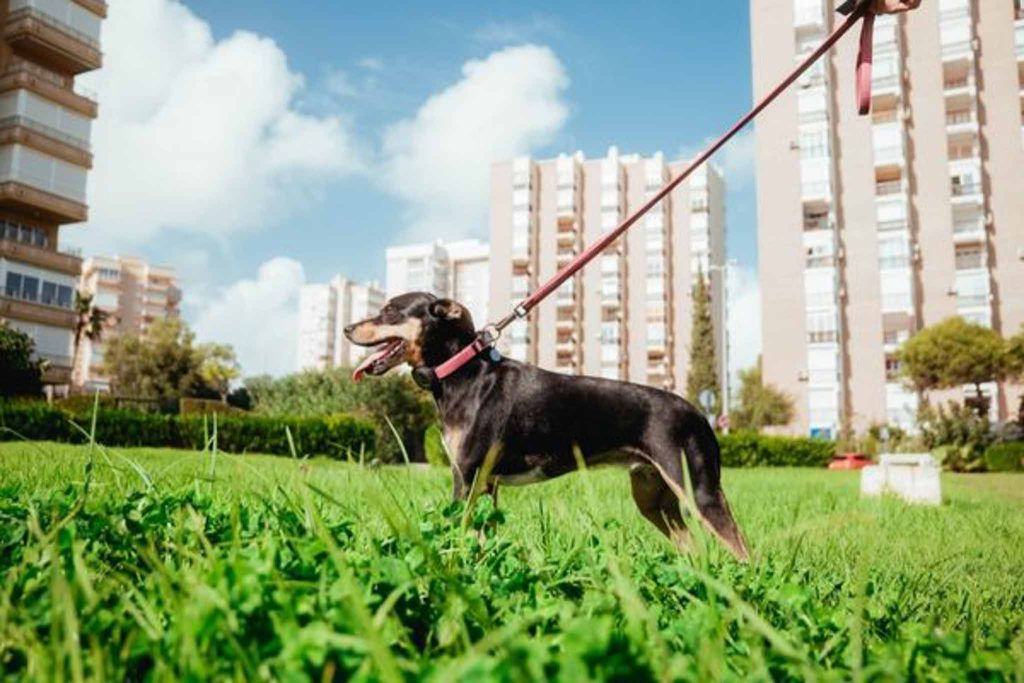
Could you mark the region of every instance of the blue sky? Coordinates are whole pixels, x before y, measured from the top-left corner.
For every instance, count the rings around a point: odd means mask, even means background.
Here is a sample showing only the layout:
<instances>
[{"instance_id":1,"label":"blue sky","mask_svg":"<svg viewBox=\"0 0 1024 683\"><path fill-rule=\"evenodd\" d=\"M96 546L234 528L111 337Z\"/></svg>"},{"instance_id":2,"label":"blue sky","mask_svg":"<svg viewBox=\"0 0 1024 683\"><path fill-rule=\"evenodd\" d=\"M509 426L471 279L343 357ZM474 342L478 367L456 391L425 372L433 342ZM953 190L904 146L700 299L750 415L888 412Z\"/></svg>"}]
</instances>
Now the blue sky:
<instances>
[{"instance_id":1,"label":"blue sky","mask_svg":"<svg viewBox=\"0 0 1024 683\"><path fill-rule=\"evenodd\" d=\"M440 234L486 236L486 217L480 214L480 188L488 170L463 122L488 116L487 99L493 94L517 113L511 121L496 120L483 146L544 156L581 149L588 157L602 156L613 143L624 153L663 151L669 159L698 149L748 108L751 100L748 14L746 1L615 3L346 3L314 1L194 0L113 0L103 36L108 66L88 82L99 91L102 114L95 133L97 164L90 186L94 222L66 232L88 252L136 253L180 268L188 298L186 312L203 336L252 336L251 326L276 313L272 308L248 321L232 316L240 309L257 309L262 285L293 288L297 281L320 281L340 272L358 279L383 278L383 248L402 239ZM729 251L749 271L756 267L756 237L750 136L716 159L727 170ZM246 370L281 371L273 346L250 347L241 343ZM425 163L442 156L437 173L423 171Z\"/></svg>"}]
</instances>

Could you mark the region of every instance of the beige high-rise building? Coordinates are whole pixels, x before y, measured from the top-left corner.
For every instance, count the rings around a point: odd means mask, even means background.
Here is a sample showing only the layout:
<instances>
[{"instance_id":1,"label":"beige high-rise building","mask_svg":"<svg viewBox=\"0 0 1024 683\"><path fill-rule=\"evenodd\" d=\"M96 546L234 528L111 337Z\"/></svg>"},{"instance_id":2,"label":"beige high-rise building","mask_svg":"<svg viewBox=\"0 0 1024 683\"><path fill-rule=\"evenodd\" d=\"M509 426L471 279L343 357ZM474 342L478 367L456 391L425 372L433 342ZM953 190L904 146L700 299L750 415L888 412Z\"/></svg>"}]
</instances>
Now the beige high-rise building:
<instances>
[{"instance_id":1,"label":"beige high-rise building","mask_svg":"<svg viewBox=\"0 0 1024 683\"><path fill-rule=\"evenodd\" d=\"M98 111L95 100L75 87L75 76L101 67L100 26L108 8L104 0L0 0L0 20L4 29L0 44L0 318L33 337L38 355L50 363L42 379L49 385L68 385L72 372L73 293L83 264L79 256L59 250L59 227L87 220L86 175L92 164L89 128Z\"/></svg>"},{"instance_id":2,"label":"beige high-rise building","mask_svg":"<svg viewBox=\"0 0 1024 683\"><path fill-rule=\"evenodd\" d=\"M109 390L109 383L103 374L104 346L113 336L124 335L143 336L156 320L179 317L182 296L174 269L166 266L154 266L139 258L97 256L86 259L82 272L79 290L93 297L93 305L108 314L107 328L97 343L85 337L81 340L75 366L74 383L89 390Z\"/></svg>"},{"instance_id":3,"label":"beige high-rise building","mask_svg":"<svg viewBox=\"0 0 1024 683\"><path fill-rule=\"evenodd\" d=\"M906 15L877 18L871 117L856 115L854 72L858 43L848 37L757 120L759 255L763 306L764 380L795 396L797 413L790 432L835 435L846 421L859 430L875 422L913 426L918 399L900 380L895 350L917 330L957 314L1010 335L1024 323L1024 135L1021 122L1024 88L1024 19L1015 0L930 0ZM762 96L831 30L837 20L831 0L750 0L754 97ZM1020 394L1020 387L991 385L984 390L994 398L995 416L1004 419Z\"/></svg>"},{"instance_id":4,"label":"beige high-rise building","mask_svg":"<svg viewBox=\"0 0 1024 683\"><path fill-rule=\"evenodd\" d=\"M611 246L537 308L528 319L516 322L507 329L499 347L508 356L561 372L626 380L684 392L689 364L693 284L698 271L710 277L721 387L727 387L727 345L723 318L725 299L725 183L719 170L706 164ZM491 198L491 262L490 311L503 315L583 250L653 196L684 166L684 162L666 163L660 153L650 158L621 154L613 147L604 159L587 159L580 153L543 161L521 158L492 167Z\"/></svg>"}]
</instances>

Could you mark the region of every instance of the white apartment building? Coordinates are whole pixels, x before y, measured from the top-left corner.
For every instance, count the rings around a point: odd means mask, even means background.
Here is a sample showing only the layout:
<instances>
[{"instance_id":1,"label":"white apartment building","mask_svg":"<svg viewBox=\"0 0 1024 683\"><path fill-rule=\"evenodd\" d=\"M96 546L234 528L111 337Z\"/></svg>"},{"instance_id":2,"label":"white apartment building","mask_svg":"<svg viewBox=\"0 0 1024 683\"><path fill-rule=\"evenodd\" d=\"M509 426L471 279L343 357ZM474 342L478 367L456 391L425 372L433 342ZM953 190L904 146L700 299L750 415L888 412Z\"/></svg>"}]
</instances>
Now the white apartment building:
<instances>
[{"instance_id":1,"label":"white apartment building","mask_svg":"<svg viewBox=\"0 0 1024 683\"><path fill-rule=\"evenodd\" d=\"M1022 120L1024 97L1024 14L1012 0L931 0L909 14L876 18L871 117L857 117L854 94L857 40L845 40L757 120L759 243L764 323L764 379L796 397L797 415L790 431L834 436L847 420L858 430L883 421L913 428L918 398L902 381L895 351L917 330L955 315L1014 335L1024 319L1024 150ZM826 36L837 21L832 0L750 0L755 96L760 97ZM995 399L993 416L1004 417L1016 403L1019 387L992 385L985 390Z\"/></svg>"},{"instance_id":2,"label":"white apartment building","mask_svg":"<svg viewBox=\"0 0 1024 683\"><path fill-rule=\"evenodd\" d=\"M488 244L474 239L449 242L440 241L396 246L387 249L386 291L389 298L408 292L421 291L456 300L465 305L470 312L476 325L480 327L489 321L490 251Z\"/></svg>"},{"instance_id":3,"label":"white apartment building","mask_svg":"<svg viewBox=\"0 0 1024 683\"><path fill-rule=\"evenodd\" d=\"M360 284L338 275L328 283L306 285L300 290L299 303L299 333L297 351L297 364L299 371L310 370L322 370L334 367L355 367L367 351L350 343L342 331L347 325L376 315L386 302L385 294L376 283Z\"/></svg>"},{"instance_id":4,"label":"white apartment building","mask_svg":"<svg viewBox=\"0 0 1024 683\"><path fill-rule=\"evenodd\" d=\"M725 184L720 170L706 164L655 207L634 227L536 309L528 320L516 321L506 332L500 347L508 356L557 371L633 381L677 391L684 390L689 366L693 285L699 272L710 279L716 338L720 385L727 393L727 338L725 332ZM491 310L506 312L585 248L611 230L685 168L685 162L666 163L661 153L652 156L622 155L613 147L603 159L587 159L582 153L539 161L524 157L492 167L491 206Z\"/></svg>"}]
</instances>

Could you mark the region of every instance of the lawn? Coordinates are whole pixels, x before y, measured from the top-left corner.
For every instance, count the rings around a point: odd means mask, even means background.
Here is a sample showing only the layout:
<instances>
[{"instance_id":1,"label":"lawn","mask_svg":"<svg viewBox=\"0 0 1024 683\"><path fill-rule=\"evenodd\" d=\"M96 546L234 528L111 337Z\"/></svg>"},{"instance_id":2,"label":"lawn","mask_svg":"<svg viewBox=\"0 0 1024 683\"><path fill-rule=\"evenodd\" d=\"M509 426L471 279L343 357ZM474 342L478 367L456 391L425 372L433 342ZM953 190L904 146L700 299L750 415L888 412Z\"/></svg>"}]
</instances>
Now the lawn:
<instances>
[{"instance_id":1,"label":"lawn","mask_svg":"<svg viewBox=\"0 0 1024 683\"><path fill-rule=\"evenodd\" d=\"M625 473L607 469L521 489L503 489L497 513L486 499L469 515L450 502L447 472L418 468L367 468L335 462L139 449L94 449L43 443L0 444L0 678L43 680L79 679L482 680L877 679L1024 678L1024 475L945 475L946 503L938 508L911 508L892 500L860 501L856 474L794 469L731 470L725 473L726 492L753 551L753 561L741 566L716 548L681 557L634 510Z\"/></svg>"}]
</instances>

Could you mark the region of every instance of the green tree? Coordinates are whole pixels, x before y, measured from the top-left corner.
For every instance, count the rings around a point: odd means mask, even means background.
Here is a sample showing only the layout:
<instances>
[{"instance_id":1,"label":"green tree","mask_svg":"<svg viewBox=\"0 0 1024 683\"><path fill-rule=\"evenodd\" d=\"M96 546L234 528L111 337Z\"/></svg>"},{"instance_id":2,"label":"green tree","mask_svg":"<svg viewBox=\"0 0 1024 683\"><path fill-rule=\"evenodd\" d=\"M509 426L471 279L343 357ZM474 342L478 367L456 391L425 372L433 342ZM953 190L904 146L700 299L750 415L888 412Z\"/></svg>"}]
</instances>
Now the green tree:
<instances>
[{"instance_id":1,"label":"green tree","mask_svg":"<svg viewBox=\"0 0 1024 683\"><path fill-rule=\"evenodd\" d=\"M206 387L200 371L204 357L194 345L194 335L184 322L178 319L168 319L155 321L144 337L128 335L114 337L108 343L104 358L104 372L109 377L114 393L123 396L164 401L200 395Z\"/></svg>"},{"instance_id":2,"label":"green tree","mask_svg":"<svg viewBox=\"0 0 1024 683\"><path fill-rule=\"evenodd\" d=\"M1024 381L1024 326L1023 324L1018 334L1010 338L1007 343L1005 360L1007 375L1019 381ZM1019 425L1024 426L1024 394L1019 400L1017 421Z\"/></svg>"},{"instance_id":3,"label":"green tree","mask_svg":"<svg viewBox=\"0 0 1024 683\"><path fill-rule=\"evenodd\" d=\"M200 346L198 350L201 360L199 371L200 376L209 388L217 392L223 403L227 404L229 395L231 391L231 382L240 376L240 368L233 348L229 345L223 344L210 343Z\"/></svg>"},{"instance_id":4,"label":"green tree","mask_svg":"<svg viewBox=\"0 0 1024 683\"><path fill-rule=\"evenodd\" d=\"M715 345L715 333L711 307L712 303L710 289L703 273L699 271L692 293L693 307L690 352L690 364L688 373L686 390L688 399L698 406L700 394L707 389L714 393L713 412L717 415L721 406Z\"/></svg>"},{"instance_id":5,"label":"green tree","mask_svg":"<svg viewBox=\"0 0 1024 683\"><path fill-rule=\"evenodd\" d=\"M109 316L107 312L94 306L94 295L76 291L72 310L76 315L73 339L73 345L72 368L76 368L80 350L80 346L83 338L87 338L94 342L98 342L102 339Z\"/></svg>"},{"instance_id":6,"label":"green tree","mask_svg":"<svg viewBox=\"0 0 1024 683\"><path fill-rule=\"evenodd\" d=\"M733 409L730 416L733 427L739 430L759 430L767 426L786 425L793 419L794 407L792 398L782 391L770 385L765 385L763 381L761 358L756 365L740 372L740 385L737 398L737 404Z\"/></svg>"},{"instance_id":7,"label":"green tree","mask_svg":"<svg viewBox=\"0 0 1024 683\"><path fill-rule=\"evenodd\" d=\"M987 402L981 399L981 384L1005 378L1007 368L1006 344L997 332L989 328L966 321L959 317L953 317L920 331L904 344L898 353L903 373L920 393L935 389L947 389L972 384L975 388L975 407L981 415L987 414Z\"/></svg>"},{"instance_id":8,"label":"green tree","mask_svg":"<svg viewBox=\"0 0 1024 683\"><path fill-rule=\"evenodd\" d=\"M27 334L10 326L6 321L0 320L0 397L31 396L39 396L42 392L42 375L47 362L33 358L35 347L34 340Z\"/></svg>"}]
</instances>

